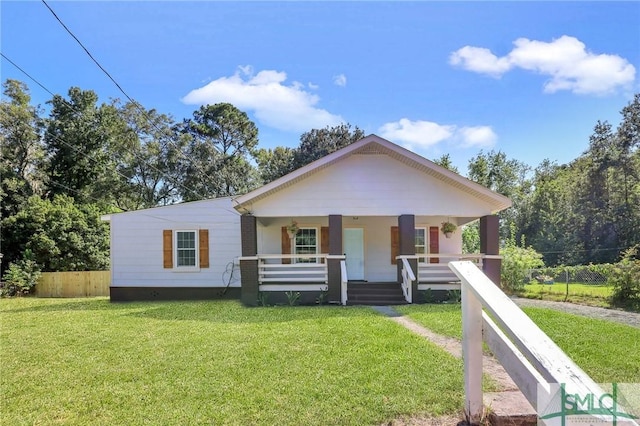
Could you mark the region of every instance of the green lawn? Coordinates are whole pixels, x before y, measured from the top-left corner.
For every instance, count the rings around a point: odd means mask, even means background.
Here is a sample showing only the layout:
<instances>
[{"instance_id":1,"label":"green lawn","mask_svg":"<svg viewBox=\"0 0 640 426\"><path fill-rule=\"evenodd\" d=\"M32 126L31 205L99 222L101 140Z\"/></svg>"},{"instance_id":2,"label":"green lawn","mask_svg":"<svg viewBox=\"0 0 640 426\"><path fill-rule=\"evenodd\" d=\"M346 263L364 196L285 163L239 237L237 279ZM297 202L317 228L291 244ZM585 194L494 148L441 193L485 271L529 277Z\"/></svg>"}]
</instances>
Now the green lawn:
<instances>
[{"instance_id":1,"label":"green lawn","mask_svg":"<svg viewBox=\"0 0 640 426\"><path fill-rule=\"evenodd\" d=\"M640 383L640 329L604 320L581 317L552 310L533 308L524 308L525 313L562 349L584 370L598 383ZM398 310L422 325L444 335L461 339L462 333L460 305L408 305L397 308Z\"/></svg>"},{"instance_id":2,"label":"green lawn","mask_svg":"<svg viewBox=\"0 0 640 426\"><path fill-rule=\"evenodd\" d=\"M379 424L401 416L454 414L462 408L463 393L461 361L368 308L316 307L243 308L237 301L126 303L113 305L106 299L22 299L0 299L0 346L2 350L0 382L0 424L5 425L193 425L197 424L268 425L354 425Z\"/></svg>"},{"instance_id":3,"label":"green lawn","mask_svg":"<svg viewBox=\"0 0 640 426\"><path fill-rule=\"evenodd\" d=\"M568 285L569 289L567 297L567 283L541 284L527 284L520 296L528 298L563 301L567 298L567 301L605 307L610 306L609 299L612 292L612 287L604 285L597 285L574 283Z\"/></svg>"}]
</instances>

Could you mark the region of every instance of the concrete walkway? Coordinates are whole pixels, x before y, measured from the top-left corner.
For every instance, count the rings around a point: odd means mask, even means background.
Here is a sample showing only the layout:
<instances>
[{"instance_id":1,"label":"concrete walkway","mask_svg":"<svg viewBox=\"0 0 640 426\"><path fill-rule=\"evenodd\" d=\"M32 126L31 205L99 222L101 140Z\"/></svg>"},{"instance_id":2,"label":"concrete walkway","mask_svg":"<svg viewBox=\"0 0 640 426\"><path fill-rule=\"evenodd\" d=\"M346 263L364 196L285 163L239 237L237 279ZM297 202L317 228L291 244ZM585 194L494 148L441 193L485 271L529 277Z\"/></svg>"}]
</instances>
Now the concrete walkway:
<instances>
[{"instance_id":1,"label":"concrete walkway","mask_svg":"<svg viewBox=\"0 0 640 426\"><path fill-rule=\"evenodd\" d=\"M484 403L494 415L492 425L523 425L536 424L536 412L497 360L486 353L483 357L483 373L488 376L497 384L499 392L484 392ZM373 309L382 314L416 334L421 336L440 347L456 358L462 358L462 348L459 340L437 334L399 313L392 306L372 306Z\"/></svg>"}]
</instances>

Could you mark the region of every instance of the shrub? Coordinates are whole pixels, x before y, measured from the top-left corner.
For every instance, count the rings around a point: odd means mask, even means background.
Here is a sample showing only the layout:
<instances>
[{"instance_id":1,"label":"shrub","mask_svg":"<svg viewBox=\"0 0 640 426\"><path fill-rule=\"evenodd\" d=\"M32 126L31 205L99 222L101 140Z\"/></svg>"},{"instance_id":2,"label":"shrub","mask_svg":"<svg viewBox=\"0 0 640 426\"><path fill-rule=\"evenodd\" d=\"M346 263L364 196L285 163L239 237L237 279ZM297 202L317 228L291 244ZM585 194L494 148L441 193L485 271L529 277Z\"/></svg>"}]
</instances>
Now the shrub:
<instances>
[{"instance_id":1,"label":"shrub","mask_svg":"<svg viewBox=\"0 0 640 426\"><path fill-rule=\"evenodd\" d=\"M11 263L4 275L4 284L0 289L0 297L8 297L24 295L31 293L41 275L40 268L33 259L33 253L29 250L25 250L22 259L16 262Z\"/></svg>"},{"instance_id":2,"label":"shrub","mask_svg":"<svg viewBox=\"0 0 640 426\"><path fill-rule=\"evenodd\" d=\"M622 260L613 265L609 278L609 282L613 287L613 291L611 297L611 304L631 308L640 308L640 245L636 245L623 252Z\"/></svg>"},{"instance_id":3,"label":"shrub","mask_svg":"<svg viewBox=\"0 0 640 426\"><path fill-rule=\"evenodd\" d=\"M297 304L301 294L300 292L286 291L288 292L285 293L287 298L289 306L294 306Z\"/></svg>"},{"instance_id":4,"label":"shrub","mask_svg":"<svg viewBox=\"0 0 640 426\"><path fill-rule=\"evenodd\" d=\"M520 246L517 245L515 239L515 228L513 225L511 231L511 236L507 241L505 246L501 251L503 258L501 272L501 282L504 290L511 292L518 292L522 290L527 279L527 275L530 269L539 268L544 266L542 255L532 248L525 245L524 236L522 236Z\"/></svg>"}]
</instances>

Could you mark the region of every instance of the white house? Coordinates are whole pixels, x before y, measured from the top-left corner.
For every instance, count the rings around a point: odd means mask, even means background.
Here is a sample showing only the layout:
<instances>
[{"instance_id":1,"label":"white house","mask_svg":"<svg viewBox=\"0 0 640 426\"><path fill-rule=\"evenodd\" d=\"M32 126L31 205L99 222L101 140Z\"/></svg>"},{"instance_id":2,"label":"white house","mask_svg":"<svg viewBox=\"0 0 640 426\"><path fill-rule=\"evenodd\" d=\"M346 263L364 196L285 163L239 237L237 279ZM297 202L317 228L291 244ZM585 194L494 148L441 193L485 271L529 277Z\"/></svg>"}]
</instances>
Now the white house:
<instances>
[{"instance_id":1,"label":"white house","mask_svg":"<svg viewBox=\"0 0 640 426\"><path fill-rule=\"evenodd\" d=\"M237 263L241 251L240 238L240 214L233 209L231 197L178 204L104 216L110 223L111 255L111 281L110 292L112 300L208 298L224 296L239 297L240 284Z\"/></svg>"},{"instance_id":2,"label":"white house","mask_svg":"<svg viewBox=\"0 0 640 426\"><path fill-rule=\"evenodd\" d=\"M110 215L111 228L112 300L165 298L240 297L245 304L252 305L269 294L271 302L284 301L286 292L300 292L302 303L313 303L318 298L332 302L386 303L419 301L419 291L428 288L445 290L457 286L445 263L461 257L462 240L460 228L448 238L441 230L442 222L451 222L458 226L480 220L482 253L474 257L493 280L499 279L498 222L495 214L511 205L510 200L378 136L370 135L357 142L316 161L245 195Z\"/></svg>"}]
</instances>

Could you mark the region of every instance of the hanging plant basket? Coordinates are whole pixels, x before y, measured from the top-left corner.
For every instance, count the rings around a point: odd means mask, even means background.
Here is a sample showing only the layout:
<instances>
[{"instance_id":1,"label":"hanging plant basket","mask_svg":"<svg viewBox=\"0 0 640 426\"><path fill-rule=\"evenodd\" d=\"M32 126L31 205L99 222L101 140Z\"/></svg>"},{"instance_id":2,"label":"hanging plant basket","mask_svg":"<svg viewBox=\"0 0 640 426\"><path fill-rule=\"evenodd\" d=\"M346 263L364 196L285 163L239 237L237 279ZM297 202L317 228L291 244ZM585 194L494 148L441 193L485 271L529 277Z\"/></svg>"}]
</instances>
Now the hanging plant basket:
<instances>
[{"instance_id":1,"label":"hanging plant basket","mask_svg":"<svg viewBox=\"0 0 640 426\"><path fill-rule=\"evenodd\" d=\"M293 239L297 233L298 233L299 229L297 222L292 220L290 224L287 227L287 232L290 239Z\"/></svg>"},{"instance_id":2,"label":"hanging plant basket","mask_svg":"<svg viewBox=\"0 0 640 426\"><path fill-rule=\"evenodd\" d=\"M443 222L440 229L444 234L446 238L450 238L452 234L457 228L457 226L451 222L447 221L448 222Z\"/></svg>"}]
</instances>

